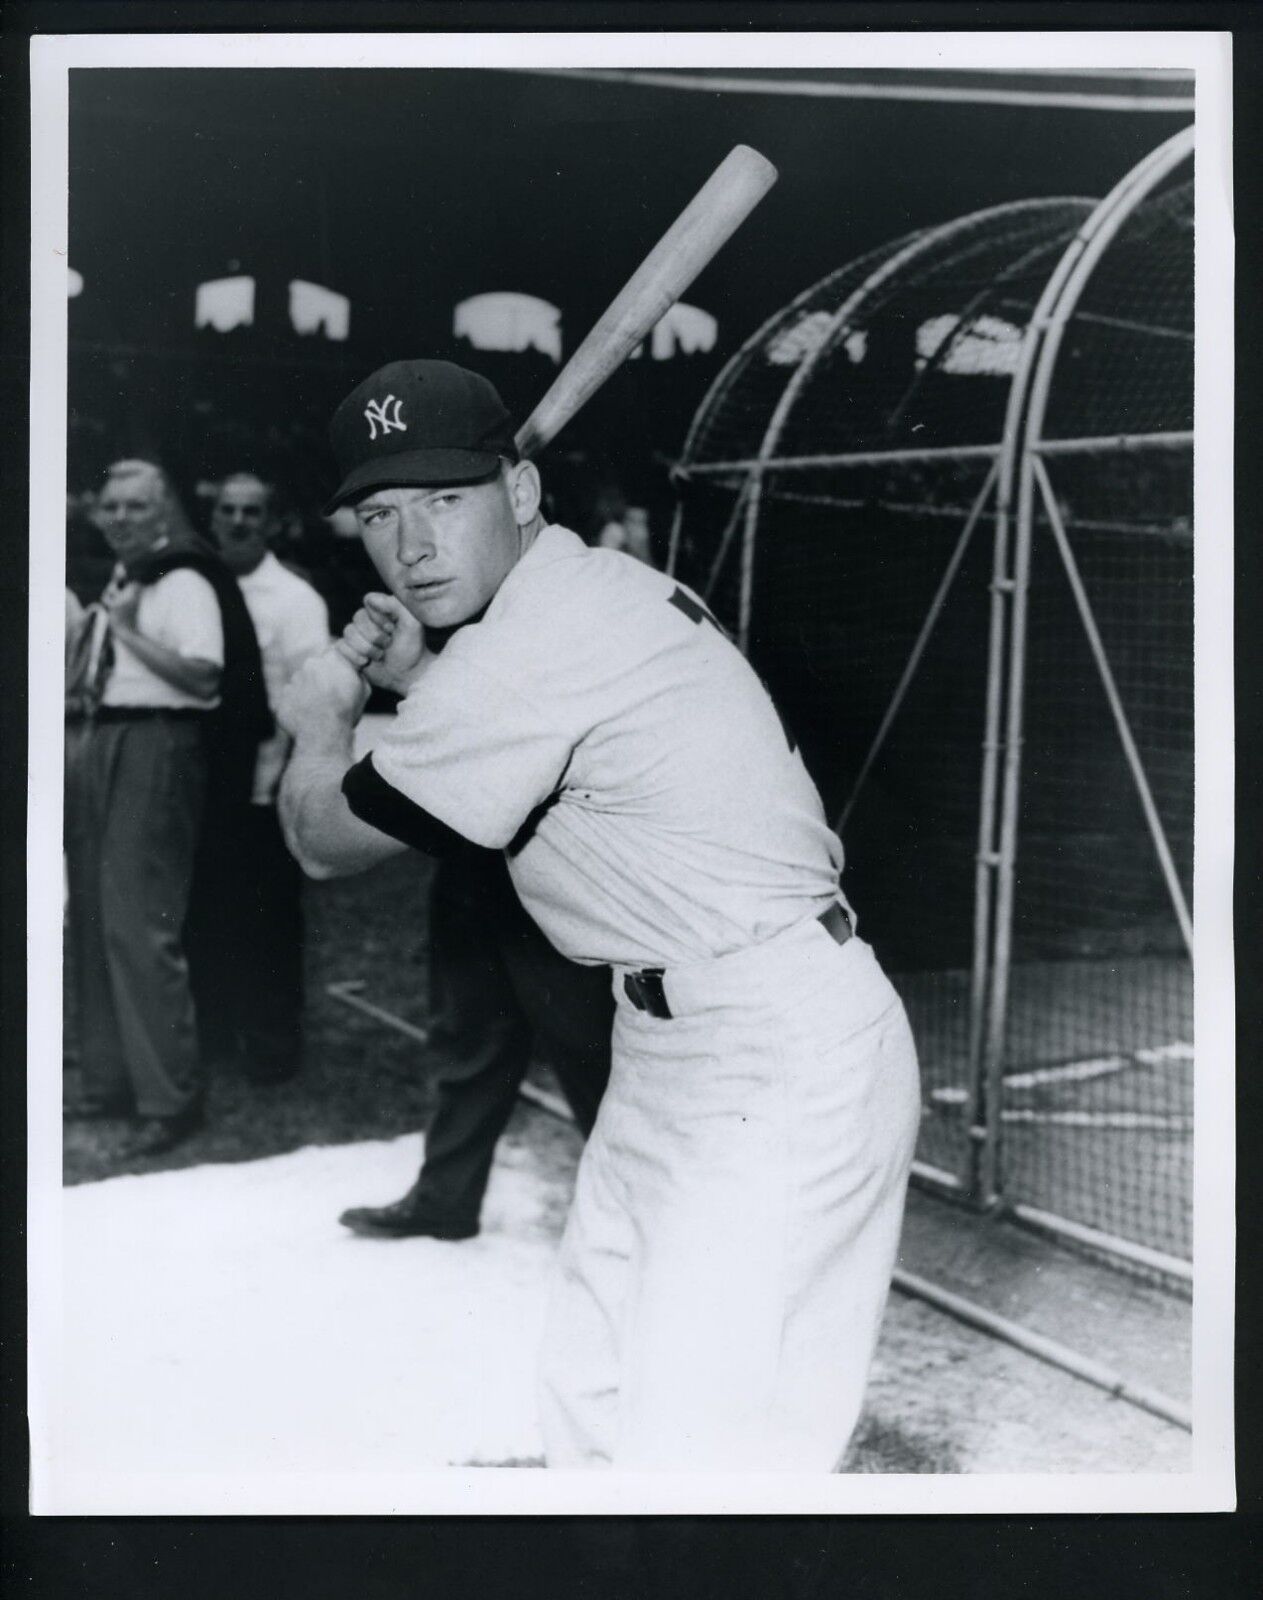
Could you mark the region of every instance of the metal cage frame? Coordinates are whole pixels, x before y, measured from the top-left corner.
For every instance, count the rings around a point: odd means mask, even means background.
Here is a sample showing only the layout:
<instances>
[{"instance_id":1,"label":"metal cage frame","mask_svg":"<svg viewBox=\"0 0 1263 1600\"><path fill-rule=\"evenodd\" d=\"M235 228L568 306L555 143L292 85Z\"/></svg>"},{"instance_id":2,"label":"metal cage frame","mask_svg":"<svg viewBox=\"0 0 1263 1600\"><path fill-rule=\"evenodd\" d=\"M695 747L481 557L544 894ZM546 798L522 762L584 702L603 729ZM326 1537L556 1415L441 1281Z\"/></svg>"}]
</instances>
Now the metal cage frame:
<instances>
[{"instance_id":1,"label":"metal cage frame","mask_svg":"<svg viewBox=\"0 0 1263 1600\"><path fill-rule=\"evenodd\" d=\"M921 230L861 260L872 265L833 313L821 342L790 371L754 454L717 462L698 458L703 426L727 397L752 355L776 326L830 281L822 279L765 322L724 365L695 415L674 473L681 479L738 479L734 500L705 588L712 589L740 531L740 569L737 642L748 653L760 508L767 473L914 462L979 460L990 463L982 488L973 501L925 618L837 825L842 829L898 713L975 531L986 512L994 527L974 905L974 946L970 988L968 1138L962 1170L951 1172L917 1161L913 1173L928 1186L1179 1281L1192 1280L1187 1260L1005 1198L998 1175L1005 1026L1008 1013L1018 832L1031 554L1037 517L1045 515L1095 664L1185 948L1192 956L1192 922L1171 852L1051 486L1049 463L1060 457L1128 451L1192 451L1191 431L1049 440L1043 434L1065 332L1102 258L1134 212L1194 151L1194 129L1191 125L1171 137L1132 168L1099 203L1081 202L1089 213L1057 259L1022 336L1001 435L994 443L779 457L776 452L790 415L824 353L833 350L881 287L927 253L982 221L1067 201L1019 201ZM684 503L679 499L672 525L667 570L674 571L680 554Z\"/></svg>"}]
</instances>

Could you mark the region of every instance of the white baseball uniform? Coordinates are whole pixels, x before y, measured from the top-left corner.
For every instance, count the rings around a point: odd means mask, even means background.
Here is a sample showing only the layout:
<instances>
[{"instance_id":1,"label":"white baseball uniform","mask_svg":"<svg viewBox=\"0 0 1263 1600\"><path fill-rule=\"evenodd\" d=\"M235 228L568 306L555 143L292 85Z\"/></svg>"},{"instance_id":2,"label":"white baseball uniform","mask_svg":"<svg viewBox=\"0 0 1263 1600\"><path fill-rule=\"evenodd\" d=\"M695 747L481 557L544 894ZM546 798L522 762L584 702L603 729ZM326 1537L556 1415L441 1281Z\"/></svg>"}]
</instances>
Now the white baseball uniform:
<instances>
[{"instance_id":1,"label":"white baseball uniform","mask_svg":"<svg viewBox=\"0 0 1263 1600\"><path fill-rule=\"evenodd\" d=\"M527 909L566 956L613 965L618 1006L611 1083L582 1161L545 1348L543 1415L549 1464L829 1470L838 1463L856 1419L892 1267L919 1110L914 1048L900 1002L864 943L837 943L818 918L840 899L841 844L826 823L820 798L760 679L689 590L627 556L588 548L568 529L542 529L478 621L462 627L427 665L370 758L377 779L468 839L508 850L512 879ZM657 1006L643 1010L642 968L659 984Z\"/></svg>"}]
</instances>

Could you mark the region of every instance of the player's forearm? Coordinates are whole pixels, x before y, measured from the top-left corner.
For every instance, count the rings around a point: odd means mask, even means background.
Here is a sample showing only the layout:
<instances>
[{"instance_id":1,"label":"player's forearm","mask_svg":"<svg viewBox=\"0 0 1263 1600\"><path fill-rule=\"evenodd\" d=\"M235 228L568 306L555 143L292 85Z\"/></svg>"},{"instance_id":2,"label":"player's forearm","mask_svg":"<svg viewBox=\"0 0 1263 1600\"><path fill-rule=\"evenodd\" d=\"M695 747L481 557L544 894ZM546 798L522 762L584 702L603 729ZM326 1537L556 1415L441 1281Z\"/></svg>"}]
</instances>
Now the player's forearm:
<instances>
[{"instance_id":1,"label":"player's forearm","mask_svg":"<svg viewBox=\"0 0 1263 1600\"><path fill-rule=\"evenodd\" d=\"M343 749L327 742L314 746L299 740L286 769L278 796L278 812L288 847L307 875L318 880L361 872L404 850L405 846L363 822L352 813L341 791L342 779L354 760L349 731Z\"/></svg>"},{"instance_id":2,"label":"player's forearm","mask_svg":"<svg viewBox=\"0 0 1263 1600\"><path fill-rule=\"evenodd\" d=\"M201 658L185 657L116 620L111 623L113 633L142 663L165 682L184 693L199 699L210 700L218 693L221 670L216 663Z\"/></svg>"}]
</instances>

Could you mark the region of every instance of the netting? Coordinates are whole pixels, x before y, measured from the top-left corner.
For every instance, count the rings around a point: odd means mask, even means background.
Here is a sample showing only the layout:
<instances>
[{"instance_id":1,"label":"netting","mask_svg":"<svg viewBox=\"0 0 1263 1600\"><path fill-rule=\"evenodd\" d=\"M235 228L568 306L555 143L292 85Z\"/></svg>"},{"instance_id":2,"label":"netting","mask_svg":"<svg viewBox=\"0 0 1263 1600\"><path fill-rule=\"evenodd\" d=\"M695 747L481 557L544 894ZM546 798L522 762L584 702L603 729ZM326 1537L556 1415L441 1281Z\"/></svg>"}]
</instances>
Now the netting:
<instances>
[{"instance_id":1,"label":"netting","mask_svg":"<svg viewBox=\"0 0 1263 1600\"><path fill-rule=\"evenodd\" d=\"M1088 200L1056 199L1007 205L898 240L823 279L767 323L724 372L694 426L686 453L693 477L723 462L748 461L766 447L777 462L802 455L998 443L1021 332L1056 260L1092 205ZM827 494L839 488L834 478L816 479L796 489ZM740 473L724 474L729 483L740 483Z\"/></svg>"},{"instance_id":2,"label":"netting","mask_svg":"<svg viewBox=\"0 0 1263 1600\"><path fill-rule=\"evenodd\" d=\"M834 818L854 799L844 827L847 891L859 913L860 927L902 989L920 1045L927 1091L965 1083L968 1077L974 861L977 848L979 773L987 667L987 611L990 551L985 528L977 527L904 700L862 788L855 786L966 521L966 513L924 515L878 503L845 511L775 502L764 512L770 536L761 547L751 652L781 702ZM956 1119L925 1120L921 1157L934 1166L958 1171L966 1155L965 1129ZM966 505L982 488L988 467L984 462L957 486Z\"/></svg>"},{"instance_id":3,"label":"netting","mask_svg":"<svg viewBox=\"0 0 1263 1600\"><path fill-rule=\"evenodd\" d=\"M850 893L864 933L903 993L922 1055L925 1107L919 1151L921 1169L1006 1199L1175 1256L1188 1256L1191 1133L1191 969L1148 818L1048 516L1038 515L1032 530L1024 736L1011 929L996 925L994 888L978 864L999 805L1003 741L987 721L1012 669L1006 628L994 635L995 471L1027 326L1056 266L1093 211L1093 202L1049 200L997 209L897 241L819 282L757 332L727 368L695 419L683 463L677 570L747 642L821 787L830 814L842 821ZM1043 437L1073 443L1046 462L1058 511L1169 851L1188 894L1192 847L1191 189L1171 185L1135 209L1089 279L1058 356ZM993 1191L978 1189L978 1140L990 1069ZM986 1022L998 994L1004 1003L999 1060L987 1059Z\"/></svg>"},{"instance_id":4,"label":"netting","mask_svg":"<svg viewBox=\"0 0 1263 1600\"><path fill-rule=\"evenodd\" d=\"M989 454L775 470L787 456L998 445L1021 331L1058 257L1092 208L1090 200L1057 200L999 207L932 234L914 234L824 279L768 323L722 375L690 438L691 461L710 466L759 458L779 409L785 421L761 484L749 643L751 655L779 700L832 816L845 816L846 884L864 932L899 985L918 1039L927 1105L919 1154L927 1165L955 1174L967 1163L970 1142L959 1096L969 1079L974 886L994 512L988 507L978 519L907 694L858 795L856 782L992 464ZM740 626L740 554L750 490L747 466L687 478L678 569L735 632Z\"/></svg>"},{"instance_id":5,"label":"netting","mask_svg":"<svg viewBox=\"0 0 1263 1600\"><path fill-rule=\"evenodd\" d=\"M1193 579L1191 446L1168 447L1192 429L1192 191L1187 180L1148 200L1130 216L1086 285L1060 351L1043 432L1048 439L1161 435L1168 446L1049 455L1046 464L1054 501L1119 701L1113 710L1045 506L1036 520L1032 544L1022 786L1014 907L1011 991L1005 1042L1001 1184L1005 1194L1172 1255L1191 1256L1192 1054L1192 968L1134 771L1125 756L1117 715L1124 717L1185 904L1191 903L1193 847Z\"/></svg>"}]
</instances>

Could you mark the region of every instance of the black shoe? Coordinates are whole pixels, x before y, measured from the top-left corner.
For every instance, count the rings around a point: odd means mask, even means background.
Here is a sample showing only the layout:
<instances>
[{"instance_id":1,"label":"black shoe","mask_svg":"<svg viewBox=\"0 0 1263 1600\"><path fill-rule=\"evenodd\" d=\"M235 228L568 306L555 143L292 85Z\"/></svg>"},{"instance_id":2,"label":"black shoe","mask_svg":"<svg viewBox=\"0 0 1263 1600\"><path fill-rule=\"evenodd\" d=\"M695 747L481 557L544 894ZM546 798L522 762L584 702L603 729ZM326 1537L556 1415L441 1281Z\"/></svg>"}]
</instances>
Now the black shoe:
<instances>
[{"instance_id":1,"label":"black shoe","mask_svg":"<svg viewBox=\"0 0 1263 1600\"><path fill-rule=\"evenodd\" d=\"M129 1116L133 1109L131 1102L125 1099L104 1099L87 1096L66 1099L63 1104L63 1121L99 1120Z\"/></svg>"},{"instance_id":2,"label":"black shoe","mask_svg":"<svg viewBox=\"0 0 1263 1600\"><path fill-rule=\"evenodd\" d=\"M164 1153L181 1143L201 1126L202 1116L200 1109L169 1117L151 1117L143 1119L134 1134L124 1143L119 1152L120 1159L129 1160Z\"/></svg>"},{"instance_id":3,"label":"black shoe","mask_svg":"<svg viewBox=\"0 0 1263 1600\"><path fill-rule=\"evenodd\" d=\"M479 1233L479 1220L449 1216L439 1216L418 1207L412 1190L399 1201L382 1207L355 1207L343 1212L339 1218L341 1224L362 1237L389 1239L423 1236L454 1242L472 1238Z\"/></svg>"}]
</instances>

